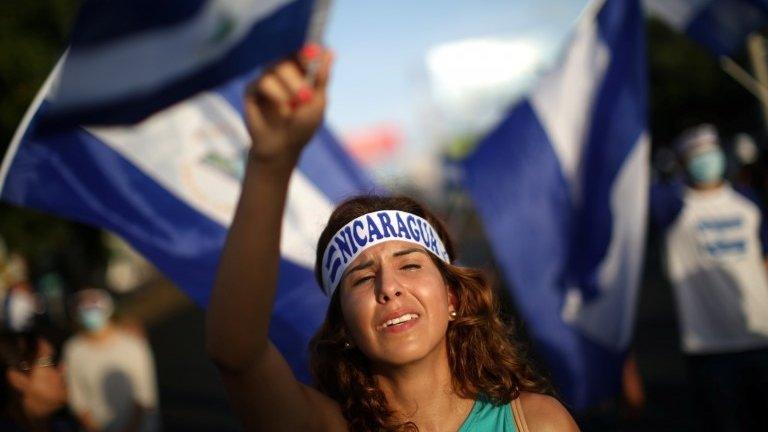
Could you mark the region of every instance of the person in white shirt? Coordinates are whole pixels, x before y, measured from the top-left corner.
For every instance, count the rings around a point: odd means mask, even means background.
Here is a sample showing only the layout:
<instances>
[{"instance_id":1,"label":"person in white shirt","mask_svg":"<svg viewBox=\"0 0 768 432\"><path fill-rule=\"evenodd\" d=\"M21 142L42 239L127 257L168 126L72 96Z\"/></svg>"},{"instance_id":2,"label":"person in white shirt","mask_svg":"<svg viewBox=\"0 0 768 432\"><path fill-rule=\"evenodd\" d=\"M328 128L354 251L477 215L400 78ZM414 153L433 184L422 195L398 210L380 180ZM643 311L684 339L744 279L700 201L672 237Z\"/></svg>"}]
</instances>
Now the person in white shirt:
<instances>
[{"instance_id":1,"label":"person in white shirt","mask_svg":"<svg viewBox=\"0 0 768 432\"><path fill-rule=\"evenodd\" d=\"M87 431L125 431L148 432L159 430L159 417L154 363L149 345L145 340L114 325L110 320L113 310L113 302L106 291L97 289L86 289L78 292L75 303L75 313L83 331L66 342L63 354L70 400L70 408Z\"/></svg>"},{"instance_id":2,"label":"person in white shirt","mask_svg":"<svg viewBox=\"0 0 768 432\"><path fill-rule=\"evenodd\" d=\"M652 218L658 228L664 229L667 274L675 293L682 348L685 355L693 394L700 414L701 428L723 431L768 430L768 278L765 255L768 250L768 234L760 203L749 191L737 189L724 180L725 157L720 147L716 129L710 125L702 125L682 133L676 144L676 151L685 169L685 183L655 185L652 192L651 206Z\"/></svg>"}]
</instances>

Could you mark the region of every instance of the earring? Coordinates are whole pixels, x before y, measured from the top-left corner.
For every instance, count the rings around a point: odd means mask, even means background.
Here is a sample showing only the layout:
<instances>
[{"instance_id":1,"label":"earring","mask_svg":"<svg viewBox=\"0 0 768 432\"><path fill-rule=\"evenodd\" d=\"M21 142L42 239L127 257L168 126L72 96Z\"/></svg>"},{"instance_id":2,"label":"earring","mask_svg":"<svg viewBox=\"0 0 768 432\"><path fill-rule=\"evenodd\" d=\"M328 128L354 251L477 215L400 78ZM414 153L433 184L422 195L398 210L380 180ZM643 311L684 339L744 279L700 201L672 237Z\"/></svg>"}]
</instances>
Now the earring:
<instances>
[{"instance_id":1,"label":"earring","mask_svg":"<svg viewBox=\"0 0 768 432\"><path fill-rule=\"evenodd\" d=\"M454 321L457 317L457 312L454 310L453 310L449 312L449 321Z\"/></svg>"},{"instance_id":2,"label":"earring","mask_svg":"<svg viewBox=\"0 0 768 432\"><path fill-rule=\"evenodd\" d=\"M344 349L346 350L350 350L352 348L352 344L348 341L345 341L344 344Z\"/></svg>"}]
</instances>

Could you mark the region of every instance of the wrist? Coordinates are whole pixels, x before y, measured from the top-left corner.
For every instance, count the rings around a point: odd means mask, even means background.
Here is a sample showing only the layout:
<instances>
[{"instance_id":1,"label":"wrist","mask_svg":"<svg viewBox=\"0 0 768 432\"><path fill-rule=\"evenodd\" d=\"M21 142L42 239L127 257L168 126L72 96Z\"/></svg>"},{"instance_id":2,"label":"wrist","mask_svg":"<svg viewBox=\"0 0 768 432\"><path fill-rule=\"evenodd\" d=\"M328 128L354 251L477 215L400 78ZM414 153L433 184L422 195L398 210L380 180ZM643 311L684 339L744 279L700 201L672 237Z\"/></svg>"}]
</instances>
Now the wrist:
<instances>
[{"instance_id":1,"label":"wrist","mask_svg":"<svg viewBox=\"0 0 768 432\"><path fill-rule=\"evenodd\" d=\"M255 154L251 151L248 156L246 164L246 171L261 174L274 179L285 179L289 178L293 170L296 166L298 162L298 155L275 155L267 157Z\"/></svg>"}]
</instances>

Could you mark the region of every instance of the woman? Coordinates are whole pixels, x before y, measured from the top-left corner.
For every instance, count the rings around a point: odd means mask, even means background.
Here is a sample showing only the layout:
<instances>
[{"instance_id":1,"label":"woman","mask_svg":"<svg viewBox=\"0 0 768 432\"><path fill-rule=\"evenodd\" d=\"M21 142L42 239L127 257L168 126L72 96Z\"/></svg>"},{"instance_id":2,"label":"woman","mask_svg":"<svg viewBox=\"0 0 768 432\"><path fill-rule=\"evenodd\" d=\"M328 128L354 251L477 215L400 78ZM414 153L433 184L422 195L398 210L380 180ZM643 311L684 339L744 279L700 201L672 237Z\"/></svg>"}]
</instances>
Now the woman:
<instances>
[{"instance_id":1,"label":"woman","mask_svg":"<svg viewBox=\"0 0 768 432\"><path fill-rule=\"evenodd\" d=\"M234 408L248 430L273 431L409 430L430 431L507 431L516 430L561 431L578 430L566 410L553 398L540 394L545 388L508 340L508 333L497 314L492 290L477 271L452 266L453 252L449 237L436 217L408 198L359 197L336 208L318 242L316 268L319 283L332 300L325 322L312 343L312 367L318 382L318 389L299 383L267 335L278 275L280 231L289 178L303 148L323 118L331 57L322 51L316 80L311 86L302 66L306 58L288 59L277 64L250 87L246 99L246 120L252 140L241 197L222 257L208 313L207 342L210 355L219 368Z\"/></svg>"}]
</instances>

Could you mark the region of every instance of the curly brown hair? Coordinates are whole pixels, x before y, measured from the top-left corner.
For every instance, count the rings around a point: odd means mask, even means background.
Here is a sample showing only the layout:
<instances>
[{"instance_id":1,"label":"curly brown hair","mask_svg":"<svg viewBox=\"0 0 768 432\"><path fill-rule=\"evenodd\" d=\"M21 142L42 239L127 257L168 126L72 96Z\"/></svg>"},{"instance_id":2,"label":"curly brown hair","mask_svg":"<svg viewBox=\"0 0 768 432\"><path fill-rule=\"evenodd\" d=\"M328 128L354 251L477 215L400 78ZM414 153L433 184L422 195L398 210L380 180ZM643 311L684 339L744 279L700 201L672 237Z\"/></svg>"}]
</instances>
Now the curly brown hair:
<instances>
[{"instance_id":1,"label":"curly brown hair","mask_svg":"<svg viewBox=\"0 0 768 432\"><path fill-rule=\"evenodd\" d=\"M449 323L446 338L453 390L461 397L474 399L481 396L496 404L507 404L519 396L520 391L551 393L549 384L536 373L520 344L515 343L516 336L512 326L502 320L499 310L500 305L494 290L480 271L447 264L429 254L456 297L457 318ZM345 325L338 292L333 295L325 321L310 343L310 365L319 390L338 402L352 431L408 431L419 430L414 423L406 421L389 407L384 393L378 386L369 361L360 350L347 348L345 344L350 339ZM425 218L436 230L452 260L455 256L453 244L443 224L426 208L411 198L405 197L360 196L350 199L338 206L332 214L318 242L315 272L317 280L321 283L320 266L323 251L334 234L348 222L364 214L381 210L401 210Z\"/></svg>"}]
</instances>

